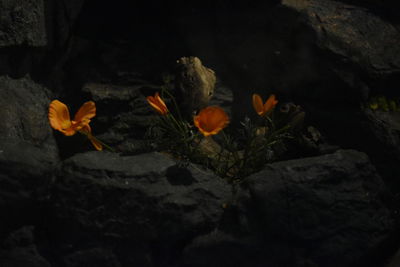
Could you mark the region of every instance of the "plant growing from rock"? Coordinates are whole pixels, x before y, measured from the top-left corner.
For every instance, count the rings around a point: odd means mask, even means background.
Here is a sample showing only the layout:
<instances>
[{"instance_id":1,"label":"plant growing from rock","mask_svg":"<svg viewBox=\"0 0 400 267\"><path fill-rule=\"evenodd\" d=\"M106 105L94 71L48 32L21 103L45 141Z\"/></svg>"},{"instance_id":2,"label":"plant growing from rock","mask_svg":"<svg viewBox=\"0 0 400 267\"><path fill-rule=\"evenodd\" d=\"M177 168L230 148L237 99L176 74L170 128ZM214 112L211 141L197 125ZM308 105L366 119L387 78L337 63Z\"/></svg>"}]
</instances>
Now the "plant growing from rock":
<instances>
[{"instance_id":1,"label":"plant growing from rock","mask_svg":"<svg viewBox=\"0 0 400 267\"><path fill-rule=\"evenodd\" d=\"M52 128L61 132L66 136L70 136L74 135L78 132L86 136L92 143L96 150L101 151L105 147L111 151L115 151L113 149L92 135L92 131L89 124L91 120L96 114L96 107L94 101L88 101L83 104L75 115L73 120L71 121L68 107L63 103L58 100L53 100L49 106L48 116L49 122Z\"/></svg>"},{"instance_id":2,"label":"plant growing from rock","mask_svg":"<svg viewBox=\"0 0 400 267\"><path fill-rule=\"evenodd\" d=\"M253 95L253 106L258 115L257 121L253 122L247 117L241 124L242 128L237 131L231 130L224 130L231 120L223 109L217 106L208 106L202 109L193 117L193 121L185 120L173 95L164 87L161 91L161 95L167 97L169 101L165 101L158 92L153 96L148 96L147 100L151 107L159 114L151 130L151 137L158 150L166 151L183 161L191 161L205 166L213 170L220 176L225 178L231 183L237 183L242 181L244 177L262 168L265 164L273 159L273 151L272 146L288 137L288 125L277 130L272 118L274 108L278 102L273 94L263 104L260 95ZM171 112L165 102L173 103L175 112Z\"/></svg>"}]
</instances>

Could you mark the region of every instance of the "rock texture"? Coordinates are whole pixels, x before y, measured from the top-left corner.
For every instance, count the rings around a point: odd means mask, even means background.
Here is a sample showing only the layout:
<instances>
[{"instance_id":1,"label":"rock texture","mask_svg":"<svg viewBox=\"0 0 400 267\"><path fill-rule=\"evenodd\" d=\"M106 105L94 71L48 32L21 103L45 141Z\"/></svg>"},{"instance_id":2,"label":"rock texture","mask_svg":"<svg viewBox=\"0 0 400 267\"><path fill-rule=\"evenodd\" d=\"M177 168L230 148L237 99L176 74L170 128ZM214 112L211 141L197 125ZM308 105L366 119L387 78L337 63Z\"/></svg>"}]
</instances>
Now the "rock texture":
<instances>
[{"instance_id":1,"label":"rock texture","mask_svg":"<svg viewBox=\"0 0 400 267\"><path fill-rule=\"evenodd\" d=\"M329 53L333 60L323 67L337 75L351 88L356 89L367 89L384 91L390 89L394 90L395 84L399 82L400 72L400 59L399 55L400 49L397 44L400 43L400 33L397 27L379 16L374 14L371 10L352 5L330 0L316 1L311 1L283 0L282 5L294 10L303 16L305 22L311 29L315 37L315 42L323 53ZM365 98L368 97L368 92L361 92L357 95ZM384 88L388 86L393 88Z\"/></svg>"},{"instance_id":2,"label":"rock texture","mask_svg":"<svg viewBox=\"0 0 400 267\"><path fill-rule=\"evenodd\" d=\"M45 22L44 3L42 0L2 0L0 3L0 9L2 12L0 23L0 48L14 46L20 46L24 45L34 47L44 47L47 43Z\"/></svg>"},{"instance_id":3,"label":"rock texture","mask_svg":"<svg viewBox=\"0 0 400 267\"><path fill-rule=\"evenodd\" d=\"M364 109L363 112L358 121L354 121L354 126L361 130L360 134L366 136L358 142L358 147L365 146L366 150L374 161L374 163L387 183L391 191L398 195L400 187L400 182L398 178L398 173L400 173L400 167L398 163L400 159L400 113L398 112L373 111L369 109ZM397 209L400 209L399 205Z\"/></svg>"},{"instance_id":4,"label":"rock texture","mask_svg":"<svg viewBox=\"0 0 400 267\"><path fill-rule=\"evenodd\" d=\"M399 24L394 1L326 0L235 1L225 0L199 2L163 1L135 2L131 9L127 1L118 1L111 5L105 1L79 0L0 0L0 266L123 267L127 266L160 267L240 266L317 267L381 267L399 249L399 200L400 184L397 178L399 171L399 119L397 113L365 110L359 104L372 95L382 94L389 98L399 96L397 88L400 81L400 41ZM259 93L265 98L273 91L281 104L290 101L303 108L305 125L311 121L317 130L309 131L309 137L318 144L318 132L335 146L313 153L300 149L292 154L301 157L312 154L324 155L269 164L264 170L249 177L235 190L222 179L194 164L174 160L168 155L155 152L142 140L154 114L144 97L160 90L162 72L172 73L177 58L196 56L219 75L215 98L210 102L232 110L232 125L246 115L256 115L251 105L251 94ZM91 123L94 134L123 153L93 152L89 142L78 135L66 137L49 128L47 116L48 103L55 98L65 102L73 113L86 100L96 101L97 115ZM207 69L200 69L211 76L209 85L215 83L215 75ZM327 155L338 147L355 148L361 152L345 149ZM189 75L189 80L201 81L201 77ZM197 65L188 62L186 72Z\"/></svg>"},{"instance_id":5,"label":"rock texture","mask_svg":"<svg viewBox=\"0 0 400 267\"><path fill-rule=\"evenodd\" d=\"M88 83L83 86L83 92L88 95L88 99L92 99L96 102L97 110L96 125L95 134L100 134L98 138L119 149L117 150L128 154L135 154L148 151L152 148L146 146L144 142L142 141L148 129L151 125L156 115L147 102L145 97L142 91L151 92L160 88L153 89L152 85L140 83L136 82L130 85L119 85L104 83Z\"/></svg>"},{"instance_id":6,"label":"rock texture","mask_svg":"<svg viewBox=\"0 0 400 267\"><path fill-rule=\"evenodd\" d=\"M0 262L1 266L5 266L22 267L26 266L39 267L50 267L51 265L40 255L38 251L34 241L34 226L25 226L13 232L3 240L0 250Z\"/></svg>"},{"instance_id":7,"label":"rock texture","mask_svg":"<svg viewBox=\"0 0 400 267\"><path fill-rule=\"evenodd\" d=\"M32 224L36 223L40 220L42 213L40 201L45 199L49 196L48 187L52 177L58 158L53 156L49 151L42 148L37 148L25 141L0 138L0 184L1 188L0 195L0 213L4 215L0 223L0 237L7 234L7 232L27 224Z\"/></svg>"},{"instance_id":8,"label":"rock texture","mask_svg":"<svg viewBox=\"0 0 400 267\"><path fill-rule=\"evenodd\" d=\"M7 76L0 76L0 113L1 119L0 130L0 212L3 216L0 222L0 239L6 236L9 232L25 225L35 224L40 220L42 212L40 202L48 196L47 188L59 159L57 145L47 119L48 104L50 103L49 90L33 81L29 76L18 79L14 79Z\"/></svg>"},{"instance_id":9,"label":"rock texture","mask_svg":"<svg viewBox=\"0 0 400 267\"><path fill-rule=\"evenodd\" d=\"M65 234L61 234L65 242L76 242L74 239L82 235L89 239L111 239L110 243L121 242L133 242L134 246L142 248L139 252L131 251L137 257L144 253L153 255L151 261L155 261L160 266L165 266L162 262L175 261L177 249L196 235L209 232L215 228L219 221L223 212L222 204L229 198L229 187L223 180L193 165L181 167L168 157L158 153L152 153L135 156L123 157L110 153L103 153L91 152L77 155L64 162L56 180L56 190L52 198L55 220L63 222ZM161 253L158 258L152 254L157 253L154 249ZM80 244L72 244L78 250Z\"/></svg>"},{"instance_id":10,"label":"rock texture","mask_svg":"<svg viewBox=\"0 0 400 267\"><path fill-rule=\"evenodd\" d=\"M379 146L383 153L385 153L388 158L392 158L395 162L400 160L400 112L395 112L373 111L369 109L365 109L364 112L367 122L365 126L365 130L373 135L376 140L375 146Z\"/></svg>"},{"instance_id":11,"label":"rock texture","mask_svg":"<svg viewBox=\"0 0 400 267\"><path fill-rule=\"evenodd\" d=\"M21 140L28 142L37 147L44 147L50 150L53 156L56 156L57 151L51 128L46 119L48 110L48 106L51 101L49 95L49 90L33 81L29 76L19 79L15 79L5 76L0 77L0 116L3 118L0 122L0 137Z\"/></svg>"},{"instance_id":12,"label":"rock texture","mask_svg":"<svg viewBox=\"0 0 400 267\"><path fill-rule=\"evenodd\" d=\"M254 266L380 266L375 258L370 257L383 241L391 237L394 223L389 212L381 198L382 194L388 194L381 179L365 154L350 150L340 150L334 154L275 163L269 165L262 171L247 178L245 183L249 188L240 193L238 199L237 222L240 227L228 225L216 232L200 237L185 249L184 260L188 266ZM366 262L364 256L371 261Z\"/></svg>"},{"instance_id":13,"label":"rock texture","mask_svg":"<svg viewBox=\"0 0 400 267\"><path fill-rule=\"evenodd\" d=\"M180 165L166 155L153 153L122 157L114 153L100 152L89 152L78 154L64 161L57 171L51 165L38 165L37 161L46 162L46 158L26 158L26 162L13 160L8 152L8 169L3 169L11 177L7 181L2 177L2 184L10 187L12 178L22 181L38 175L42 178L25 184L35 184L36 192L33 203L30 194L20 188L18 198L2 197L2 202L21 212L25 210L22 217L8 216L7 221L19 221L21 226L13 225L2 229L17 229L26 225L35 224L39 238L29 239L30 245L11 244L0 249L5 257L1 258L0 263L34 262L48 267L47 262L55 266L106 266L113 267L139 265L144 266L349 266L380 266L382 259L376 256L383 243L393 235L394 223L391 215L382 199L387 192L382 181L364 153L351 150L341 150L333 154L270 164L262 171L247 178L233 200L230 187L221 179L195 165ZM16 166L23 166L24 172L16 172ZM38 247L27 253L25 246ZM45 170L51 170L56 175L52 178ZM25 201L21 203L21 194L26 196ZM20 206L12 202L19 198ZM25 228L32 235L32 227ZM0 158L1 163L7 162L5 158ZM53 181L43 185L43 180ZM32 168L35 164L43 169Z\"/></svg>"},{"instance_id":14,"label":"rock texture","mask_svg":"<svg viewBox=\"0 0 400 267\"><path fill-rule=\"evenodd\" d=\"M196 57L184 57L177 60L176 85L177 89L178 101L183 114L187 114L190 119L192 114L207 106L214 93L216 78L214 71L202 65L202 63L200 59Z\"/></svg>"}]
</instances>

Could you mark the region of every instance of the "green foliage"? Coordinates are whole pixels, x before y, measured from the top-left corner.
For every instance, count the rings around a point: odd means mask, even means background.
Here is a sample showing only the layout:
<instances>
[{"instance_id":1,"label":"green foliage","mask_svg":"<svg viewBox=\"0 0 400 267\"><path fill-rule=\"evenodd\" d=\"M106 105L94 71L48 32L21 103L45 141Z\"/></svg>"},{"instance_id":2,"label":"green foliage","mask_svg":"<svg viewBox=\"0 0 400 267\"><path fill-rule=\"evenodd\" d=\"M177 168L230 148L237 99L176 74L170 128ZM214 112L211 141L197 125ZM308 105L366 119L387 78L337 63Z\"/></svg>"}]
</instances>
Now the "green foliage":
<instances>
[{"instance_id":1,"label":"green foliage","mask_svg":"<svg viewBox=\"0 0 400 267\"><path fill-rule=\"evenodd\" d=\"M268 115L260 116L254 121L247 117L242 121L240 129L226 129L221 131L216 135L205 137L197 130L193 123L184 120L179 111L178 106L174 98L166 87L162 87L161 93L165 102L173 104L174 108L174 112L166 115L158 116L148 133L148 137L153 143L158 151L166 151L174 156L184 164L190 161L204 166L212 170L221 177L226 178L229 182L234 184L239 183L247 176L261 169L265 164L274 160L274 146L283 143L286 139L290 138L289 129L289 124L277 129L274 122L271 118L272 112Z\"/></svg>"},{"instance_id":2,"label":"green foliage","mask_svg":"<svg viewBox=\"0 0 400 267\"><path fill-rule=\"evenodd\" d=\"M367 103L367 107L371 109L372 110L378 110L387 112L392 111L396 112L400 111L400 103L399 99L390 99L384 96L375 96L370 99Z\"/></svg>"}]
</instances>

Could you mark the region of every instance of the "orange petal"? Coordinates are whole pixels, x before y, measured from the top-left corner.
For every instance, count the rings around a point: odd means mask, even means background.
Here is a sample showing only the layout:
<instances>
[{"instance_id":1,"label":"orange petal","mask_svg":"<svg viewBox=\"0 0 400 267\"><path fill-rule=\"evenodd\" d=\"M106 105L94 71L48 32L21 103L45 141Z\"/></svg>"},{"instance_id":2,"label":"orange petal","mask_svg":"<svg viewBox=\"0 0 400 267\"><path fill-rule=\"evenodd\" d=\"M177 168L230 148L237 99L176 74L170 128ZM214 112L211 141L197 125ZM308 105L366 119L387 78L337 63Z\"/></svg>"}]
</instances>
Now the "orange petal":
<instances>
[{"instance_id":1,"label":"orange petal","mask_svg":"<svg viewBox=\"0 0 400 267\"><path fill-rule=\"evenodd\" d=\"M67 106L61 102L57 100L53 100L50 104L49 106L49 110L48 115L49 121L52 128L59 131L64 132L64 130L70 127L70 118L69 111Z\"/></svg>"},{"instance_id":2,"label":"orange petal","mask_svg":"<svg viewBox=\"0 0 400 267\"><path fill-rule=\"evenodd\" d=\"M224 128L229 123L229 119L227 115L223 109L219 107L215 106L210 106L201 110L198 115L194 117L194 124L204 136L214 135Z\"/></svg>"},{"instance_id":3,"label":"orange petal","mask_svg":"<svg viewBox=\"0 0 400 267\"><path fill-rule=\"evenodd\" d=\"M156 91L155 98L157 101L159 106L160 106L164 113L165 115L168 111L168 109L165 103L159 95L158 91L157 93Z\"/></svg>"},{"instance_id":4,"label":"orange petal","mask_svg":"<svg viewBox=\"0 0 400 267\"><path fill-rule=\"evenodd\" d=\"M146 98L148 102L152 107L155 111L162 115L164 115L168 113L168 109L164 101L160 97L158 92L156 92L154 96L149 96Z\"/></svg>"},{"instance_id":5,"label":"orange petal","mask_svg":"<svg viewBox=\"0 0 400 267\"><path fill-rule=\"evenodd\" d=\"M96 114L96 107L94 102L92 101L88 101L83 104L75 115L74 120L76 123L75 127L78 131L80 129L85 125L87 125L90 121L90 119L94 117Z\"/></svg>"},{"instance_id":6,"label":"orange petal","mask_svg":"<svg viewBox=\"0 0 400 267\"><path fill-rule=\"evenodd\" d=\"M278 102L275 98L275 96L273 93L272 96L271 94L264 105L264 109L266 113L267 112L273 109Z\"/></svg>"},{"instance_id":7,"label":"orange petal","mask_svg":"<svg viewBox=\"0 0 400 267\"><path fill-rule=\"evenodd\" d=\"M261 116L265 114L264 108L261 97L257 94L253 94L252 99L253 106L257 114Z\"/></svg>"},{"instance_id":8,"label":"orange petal","mask_svg":"<svg viewBox=\"0 0 400 267\"><path fill-rule=\"evenodd\" d=\"M74 128L70 127L70 128L63 130L62 129L62 133L66 136L71 136L75 134L76 132L76 130Z\"/></svg>"}]
</instances>

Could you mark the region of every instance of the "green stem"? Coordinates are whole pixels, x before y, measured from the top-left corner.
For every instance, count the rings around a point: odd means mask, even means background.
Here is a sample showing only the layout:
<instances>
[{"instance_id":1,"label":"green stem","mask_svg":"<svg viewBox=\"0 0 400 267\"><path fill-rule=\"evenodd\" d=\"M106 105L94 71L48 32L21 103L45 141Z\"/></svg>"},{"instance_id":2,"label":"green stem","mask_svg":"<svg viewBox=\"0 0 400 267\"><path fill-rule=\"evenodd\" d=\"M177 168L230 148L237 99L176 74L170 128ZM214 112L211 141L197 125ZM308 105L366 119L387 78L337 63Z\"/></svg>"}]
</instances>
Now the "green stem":
<instances>
[{"instance_id":1,"label":"green stem","mask_svg":"<svg viewBox=\"0 0 400 267\"><path fill-rule=\"evenodd\" d=\"M178 131L181 131L182 132L184 136L186 136L186 132L182 125L181 125L171 113L168 113L166 116L173 121L174 124L178 127Z\"/></svg>"},{"instance_id":2,"label":"green stem","mask_svg":"<svg viewBox=\"0 0 400 267\"><path fill-rule=\"evenodd\" d=\"M226 146L230 146L229 149L229 153L231 151L233 152L231 152L234 159L234 161L232 165L227 169L227 172L231 169L237 164L240 164L240 158L237 151L232 147L229 145L228 140L228 138L224 130L222 130L222 132ZM229 155L228 157L228 163L229 161Z\"/></svg>"},{"instance_id":3,"label":"green stem","mask_svg":"<svg viewBox=\"0 0 400 267\"><path fill-rule=\"evenodd\" d=\"M164 88L162 88L162 93L164 93L165 92L171 99L172 100L175 107L177 113L180 120L181 121L183 121L183 117L181 115L179 108L179 106L178 106L174 96L166 89Z\"/></svg>"},{"instance_id":4,"label":"green stem","mask_svg":"<svg viewBox=\"0 0 400 267\"><path fill-rule=\"evenodd\" d=\"M195 142L195 143L193 147L193 151L191 152L195 153L198 149L202 140L199 134L198 133L193 136L193 140L197 140L196 139L199 141Z\"/></svg>"}]
</instances>

